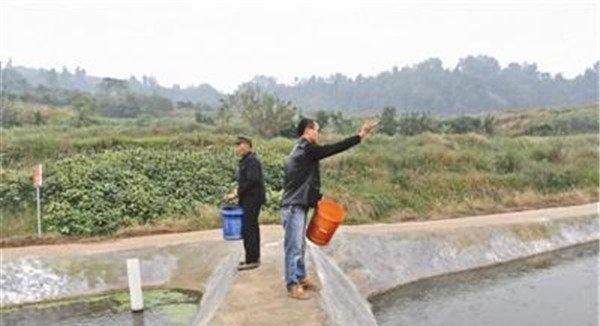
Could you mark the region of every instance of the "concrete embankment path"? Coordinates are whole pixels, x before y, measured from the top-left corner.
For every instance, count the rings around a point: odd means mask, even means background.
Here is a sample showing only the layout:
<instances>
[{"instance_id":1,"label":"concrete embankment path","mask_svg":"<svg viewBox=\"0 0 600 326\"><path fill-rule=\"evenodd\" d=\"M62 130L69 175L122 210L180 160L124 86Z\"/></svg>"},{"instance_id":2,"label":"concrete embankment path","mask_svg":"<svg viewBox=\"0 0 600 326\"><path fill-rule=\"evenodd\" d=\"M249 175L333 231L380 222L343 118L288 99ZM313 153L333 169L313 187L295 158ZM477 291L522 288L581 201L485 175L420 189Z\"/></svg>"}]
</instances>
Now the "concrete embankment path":
<instances>
[{"instance_id":1,"label":"concrete embankment path","mask_svg":"<svg viewBox=\"0 0 600 326\"><path fill-rule=\"evenodd\" d=\"M144 285L197 289L204 292L205 296L220 299L210 303L216 305L204 322L212 325L276 325L375 324L370 314L366 300L369 295L406 281L445 272L448 267L444 259L449 255L460 255L470 258L462 265L451 268L472 268L477 264L499 263L563 246L572 245L597 237L597 223L598 203L584 205L434 221L352 226L342 226L330 246L320 249L312 246L307 254L307 263L310 276L320 281L323 288L309 300L299 301L289 298L283 283L283 268L282 227L277 225L261 225L261 265L258 269L233 273L226 286L207 286L221 261L230 256L237 261L242 255L242 243L221 241L219 230L148 236L96 243L38 246L2 249L3 274L43 269L43 273L32 276L56 273L49 280L61 279L62 284L69 284L76 278L80 285L67 292L52 292L30 295L36 288L27 288L31 279L4 279L2 288L12 295L4 299L4 304L13 304L102 292L107 290L126 287L123 266L124 259L132 255L141 256L142 265L154 270L148 275L155 278ZM501 252L505 246L512 248L511 240L533 244L520 252ZM390 259L376 254L385 255L385 250L393 251L400 266L388 266ZM479 241L488 241L482 249L488 248L493 255L479 256L481 251L474 248ZM78 261L77 268L68 265L73 278L62 272L68 262ZM221 287L226 290L219 297L206 292L208 288L218 292ZM352 247L379 246L372 252ZM388 279L377 279L382 270L390 274ZM484 237L491 235L505 234L490 241ZM93 282L80 279L88 274L93 278ZM543 225L542 233L539 228L527 229L532 225ZM426 257L431 261L423 262L417 261L418 257ZM109 272L103 274L100 268L106 268ZM108 263L114 260L118 268ZM439 235L440 241L431 245ZM231 263L229 269L236 268Z\"/></svg>"},{"instance_id":2,"label":"concrete embankment path","mask_svg":"<svg viewBox=\"0 0 600 326\"><path fill-rule=\"evenodd\" d=\"M280 240L263 243L261 255L261 268L239 272L226 297L210 325L325 325L325 316L320 306L318 294L310 293L312 299L301 301L288 298L283 279L283 247ZM313 278L317 278L313 267L310 263L307 270Z\"/></svg>"}]
</instances>

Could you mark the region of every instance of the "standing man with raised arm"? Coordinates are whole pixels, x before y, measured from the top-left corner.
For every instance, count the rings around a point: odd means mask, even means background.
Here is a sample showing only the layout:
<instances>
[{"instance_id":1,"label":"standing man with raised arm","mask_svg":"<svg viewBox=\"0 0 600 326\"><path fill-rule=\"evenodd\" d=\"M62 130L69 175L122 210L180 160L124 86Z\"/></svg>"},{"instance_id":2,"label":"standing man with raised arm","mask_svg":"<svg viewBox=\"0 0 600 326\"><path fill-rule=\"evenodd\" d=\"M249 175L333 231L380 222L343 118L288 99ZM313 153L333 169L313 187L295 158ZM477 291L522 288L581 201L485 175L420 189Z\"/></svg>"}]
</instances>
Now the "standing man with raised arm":
<instances>
[{"instance_id":1,"label":"standing man with raised arm","mask_svg":"<svg viewBox=\"0 0 600 326\"><path fill-rule=\"evenodd\" d=\"M320 180L319 161L323 159L348 149L360 143L378 123L377 121L368 121L364 123L357 135L345 139L337 143L322 146L318 144L319 126L313 119L303 118L297 128L298 141L288 158L285 166L284 191L281 206L281 216L284 229L285 281L289 296L296 299L302 300L310 298L305 290L318 291L318 286L314 281L307 277L305 266L306 235L307 213L309 208L315 208L318 201L322 196L320 190Z\"/></svg>"}]
</instances>

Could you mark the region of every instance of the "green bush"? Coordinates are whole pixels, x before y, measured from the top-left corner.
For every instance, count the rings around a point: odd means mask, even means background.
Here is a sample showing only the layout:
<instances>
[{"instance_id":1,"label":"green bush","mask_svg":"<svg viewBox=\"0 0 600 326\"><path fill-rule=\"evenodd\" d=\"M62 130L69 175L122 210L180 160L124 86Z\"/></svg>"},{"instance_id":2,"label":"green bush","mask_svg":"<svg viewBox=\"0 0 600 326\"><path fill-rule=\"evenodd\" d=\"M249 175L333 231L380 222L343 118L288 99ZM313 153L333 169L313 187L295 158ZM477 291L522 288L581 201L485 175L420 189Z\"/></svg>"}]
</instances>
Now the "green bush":
<instances>
[{"instance_id":1,"label":"green bush","mask_svg":"<svg viewBox=\"0 0 600 326\"><path fill-rule=\"evenodd\" d=\"M571 188L577 185L586 183L585 174L570 169L553 167L549 164L540 164L531 169L526 175L527 178L532 185L543 192L555 192Z\"/></svg>"},{"instance_id":2,"label":"green bush","mask_svg":"<svg viewBox=\"0 0 600 326\"><path fill-rule=\"evenodd\" d=\"M471 132L477 132L481 130L482 124L480 119L476 117L466 116L461 116L441 123L446 126L450 133L457 133L459 134Z\"/></svg>"},{"instance_id":3,"label":"green bush","mask_svg":"<svg viewBox=\"0 0 600 326\"><path fill-rule=\"evenodd\" d=\"M77 155L57 162L47 177L45 192L47 198L45 208L45 225L49 231L55 231L65 234L81 234L90 235L111 233L127 225L148 223L168 214L180 214L191 211L200 204L218 204L223 194L233 186L237 159L230 151L209 149L194 151L187 150L147 149L138 148L121 151L109 151L89 156ZM266 161L264 165L269 192L281 190L281 163Z\"/></svg>"},{"instance_id":4,"label":"green bush","mask_svg":"<svg viewBox=\"0 0 600 326\"><path fill-rule=\"evenodd\" d=\"M530 125L523 133L524 135L537 136L545 136L556 135L561 133L561 131L556 129L556 127L554 127L547 123L541 123L543 124L538 124Z\"/></svg>"},{"instance_id":5,"label":"green bush","mask_svg":"<svg viewBox=\"0 0 600 326\"><path fill-rule=\"evenodd\" d=\"M400 115L397 123L398 129L399 134L404 135L410 136L415 135L426 132L432 132L436 131L438 127L437 124L438 124L432 116L428 113L404 113Z\"/></svg>"},{"instance_id":6,"label":"green bush","mask_svg":"<svg viewBox=\"0 0 600 326\"><path fill-rule=\"evenodd\" d=\"M523 165L524 159L517 151L513 150L509 150L505 152L497 155L495 162L496 171L501 174L514 173L519 171Z\"/></svg>"},{"instance_id":7,"label":"green bush","mask_svg":"<svg viewBox=\"0 0 600 326\"><path fill-rule=\"evenodd\" d=\"M28 205L26 204L35 201L35 189L32 184L31 175L10 170L0 170L0 178L3 182L0 182L0 207L2 207L2 213L13 212L21 210Z\"/></svg>"}]
</instances>

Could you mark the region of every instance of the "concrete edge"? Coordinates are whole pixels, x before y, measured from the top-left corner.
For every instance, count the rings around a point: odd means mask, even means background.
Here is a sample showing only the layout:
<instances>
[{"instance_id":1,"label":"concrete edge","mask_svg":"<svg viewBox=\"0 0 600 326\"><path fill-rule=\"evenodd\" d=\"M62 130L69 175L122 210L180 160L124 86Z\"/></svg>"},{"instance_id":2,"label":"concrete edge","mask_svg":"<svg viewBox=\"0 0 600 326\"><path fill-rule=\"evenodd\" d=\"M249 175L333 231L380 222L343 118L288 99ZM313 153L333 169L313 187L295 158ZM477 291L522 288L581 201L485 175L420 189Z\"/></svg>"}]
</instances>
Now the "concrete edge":
<instances>
[{"instance_id":1,"label":"concrete edge","mask_svg":"<svg viewBox=\"0 0 600 326\"><path fill-rule=\"evenodd\" d=\"M440 277L448 276L476 271L482 269L492 268L511 263L546 255L576 247L583 246L595 243L600 246L600 238L589 240L587 240L555 248L545 251L538 252L530 255L516 257L512 259L504 260L499 262L481 265L468 268L461 270L456 270L437 274L399 283L395 286L388 288L384 290L374 291L368 294L366 300L369 302L375 298L396 290L405 286Z\"/></svg>"},{"instance_id":2,"label":"concrete edge","mask_svg":"<svg viewBox=\"0 0 600 326\"><path fill-rule=\"evenodd\" d=\"M395 223L377 223L350 225L341 225L340 229L347 233L378 234L384 234L402 232L412 232L430 229L431 222L439 226L444 226L450 229L455 228L463 228L467 223L469 227L485 227L506 225L506 224L548 221L555 219L575 218L589 216L596 216L600 215L600 201L586 204L571 206L542 208L538 209L509 211L505 212L480 215L466 216L451 218L445 218L437 220L403 222Z\"/></svg>"},{"instance_id":3,"label":"concrete edge","mask_svg":"<svg viewBox=\"0 0 600 326\"><path fill-rule=\"evenodd\" d=\"M308 250L321 284L320 297L321 307L325 312L329 325L352 325L361 326L378 325L369 304L363 297L358 290L356 286L344 273L335 262L321 251L321 249L309 242Z\"/></svg>"},{"instance_id":4,"label":"concrete edge","mask_svg":"<svg viewBox=\"0 0 600 326\"><path fill-rule=\"evenodd\" d=\"M208 280L197 312L192 325L195 326L203 326L210 325L216 313L226 296L237 275L236 269L240 256L239 252L229 254L219 262L218 266L211 275Z\"/></svg>"},{"instance_id":5,"label":"concrete edge","mask_svg":"<svg viewBox=\"0 0 600 326\"><path fill-rule=\"evenodd\" d=\"M324 253L341 267L345 274L356 284L359 291L367 300L405 285L434 277L490 267L599 240L598 224L599 218L597 213L590 214L586 212L575 216L549 219L545 216L518 222L486 225L464 225L458 228L435 230L399 230L376 233L370 235L360 232L344 232L333 246L326 249ZM466 233L465 239L472 243L464 247L456 243L458 233ZM549 230L552 234L546 239L536 238L535 231ZM374 249L377 253L385 254L387 259L372 258ZM483 256L475 248L482 245L487 253ZM354 246L347 246L348 241L354 242ZM432 263L420 264L423 259ZM533 233L521 233L530 229ZM357 246L365 250L356 250Z\"/></svg>"}]
</instances>

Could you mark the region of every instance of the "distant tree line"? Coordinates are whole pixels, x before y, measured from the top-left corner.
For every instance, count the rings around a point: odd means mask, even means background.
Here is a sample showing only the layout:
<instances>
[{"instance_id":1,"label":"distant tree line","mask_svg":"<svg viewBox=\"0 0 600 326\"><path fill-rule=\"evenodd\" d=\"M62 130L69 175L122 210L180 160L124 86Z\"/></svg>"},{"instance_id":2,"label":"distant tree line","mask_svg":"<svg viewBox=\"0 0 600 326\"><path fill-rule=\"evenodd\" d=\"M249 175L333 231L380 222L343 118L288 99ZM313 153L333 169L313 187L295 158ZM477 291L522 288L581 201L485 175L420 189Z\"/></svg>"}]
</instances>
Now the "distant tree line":
<instances>
[{"instance_id":1,"label":"distant tree line","mask_svg":"<svg viewBox=\"0 0 600 326\"><path fill-rule=\"evenodd\" d=\"M387 107L395 107L401 112L428 112L438 115L479 113L507 108L551 107L584 105L598 103L598 84L600 61L572 79L539 71L535 63L510 63L503 69L495 58L487 56L469 56L461 59L453 69L444 68L440 59L433 58L414 65L391 69L370 77L359 76L352 78L339 73L325 78L313 76L307 79L297 80L291 85L281 84L273 77L259 76L239 86L237 91L230 95L222 94L208 84L183 88L178 85L163 87L153 76L131 77L112 86L119 88L107 97L104 83L114 78L100 78L87 75L86 70L78 67L72 72L65 67L59 72L54 69L36 69L13 66L11 60L2 67L3 88L6 93L20 96L27 101L64 105L72 103L74 98L84 94L103 97L98 105L106 104L107 98L115 102L98 111L117 116L133 116L147 111L156 113L158 103L168 107L166 99L180 107L200 106L198 120L207 120L205 106L219 107L232 96L254 87L284 102L291 102L307 111L324 110L337 113L362 112L378 112Z\"/></svg>"},{"instance_id":2,"label":"distant tree line","mask_svg":"<svg viewBox=\"0 0 600 326\"><path fill-rule=\"evenodd\" d=\"M4 89L13 92L19 92L35 90L52 90L52 92L95 92L105 78L97 77L88 75L85 69L78 67L71 71L65 67L59 72L55 69L36 69L13 65L10 59L2 68ZM214 106L218 105L222 94L208 84L203 84L183 88L176 84L171 87L160 86L155 77L143 75L139 80L135 75L125 80L125 85L130 92L142 95L157 95L168 99L174 102L181 101L201 102Z\"/></svg>"},{"instance_id":3,"label":"distant tree line","mask_svg":"<svg viewBox=\"0 0 600 326\"><path fill-rule=\"evenodd\" d=\"M53 69L32 69L12 66L12 62L8 61L1 69L3 100L3 115L2 126L9 127L33 122L16 109L15 101L61 106L72 106L78 114L75 125L87 125L95 123L95 116L100 116L120 118L128 118L137 117L141 115L164 116L176 108L182 108L193 109L202 114L212 110L212 106L204 102L194 102L188 99L195 96L186 96L183 92L189 93L195 89L190 88L176 92L172 91L177 88L169 89L159 86L155 78L144 76L140 82L134 76L127 80L111 78L99 78L87 76L85 70L78 67L72 74L65 67L60 74ZM45 123L39 112L35 112L34 121L36 125ZM194 90L202 92L203 86L199 86ZM179 100L175 101L164 95L168 95ZM216 91L216 100L221 96ZM209 118L202 122L210 122Z\"/></svg>"},{"instance_id":4,"label":"distant tree line","mask_svg":"<svg viewBox=\"0 0 600 326\"><path fill-rule=\"evenodd\" d=\"M307 79L298 80L292 85L279 84L273 77L258 76L248 83L259 86L283 99L291 101L308 110L323 109L349 111L380 110L388 106L395 107L402 111L425 111L437 114L453 114L476 113L507 108L518 108L584 105L598 103L598 82L600 62L597 62L583 73L572 79L566 79L561 74L553 75L539 71L536 64L522 63L511 63L502 69L497 60L488 56L469 56L460 60L454 69L445 69L440 59L432 58L412 66L406 66L401 69L395 68L371 77L364 77L360 75L353 79L342 74L332 75L326 78L313 76Z\"/></svg>"},{"instance_id":5,"label":"distant tree line","mask_svg":"<svg viewBox=\"0 0 600 326\"><path fill-rule=\"evenodd\" d=\"M57 87L53 88L43 85L39 85L33 88L25 82L21 83L22 87L14 88L9 83L17 80L10 72L3 76L5 82L4 97L5 111L10 114L16 100L25 102L61 106L72 106L79 115L79 123L92 124L94 115L119 118L131 118L144 114L156 116L162 116L175 109L172 101L155 93L149 95L131 92L126 81L112 78L103 78L96 86L94 92L68 89ZM18 125L18 120L14 121L11 125Z\"/></svg>"}]
</instances>

